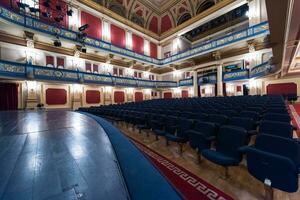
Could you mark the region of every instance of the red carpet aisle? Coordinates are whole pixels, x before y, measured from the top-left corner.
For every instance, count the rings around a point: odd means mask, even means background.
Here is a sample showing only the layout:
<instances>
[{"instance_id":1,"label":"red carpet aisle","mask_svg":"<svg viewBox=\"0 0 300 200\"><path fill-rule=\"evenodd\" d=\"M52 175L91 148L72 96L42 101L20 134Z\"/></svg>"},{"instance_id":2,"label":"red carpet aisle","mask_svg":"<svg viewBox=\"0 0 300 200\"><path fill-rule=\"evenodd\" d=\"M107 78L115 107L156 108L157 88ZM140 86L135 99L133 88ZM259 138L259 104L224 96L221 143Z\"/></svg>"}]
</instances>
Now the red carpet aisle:
<instances>
[{"instance_id":1,"label":"red carpet aisle","mask_svg":"<svg viewBox=\"0 0 300 200\"><path fill-rule=\"evenodd\" d=\"M162 173L179 192L188 200L232 200L233 198L229 196L197 176L188 171L171 161L165 157L153 151L141 143L132 138L128 136L131 140L150 160Z\"/></svg>"},{"instance_id":2,"label":"red carpet aisle","mask_svg":"<svg viewBox=\"0 0 300 200\"><path fill-rule=\"evenodd\" d=\"M289 105L290 113L290 114L292 118L292 123L296 128L297 126L297 130L296 132L299 139L300 137L300 115L299 117L300 113L300 104L296 104L292 105Z\"/></svg>"}]
</instances>

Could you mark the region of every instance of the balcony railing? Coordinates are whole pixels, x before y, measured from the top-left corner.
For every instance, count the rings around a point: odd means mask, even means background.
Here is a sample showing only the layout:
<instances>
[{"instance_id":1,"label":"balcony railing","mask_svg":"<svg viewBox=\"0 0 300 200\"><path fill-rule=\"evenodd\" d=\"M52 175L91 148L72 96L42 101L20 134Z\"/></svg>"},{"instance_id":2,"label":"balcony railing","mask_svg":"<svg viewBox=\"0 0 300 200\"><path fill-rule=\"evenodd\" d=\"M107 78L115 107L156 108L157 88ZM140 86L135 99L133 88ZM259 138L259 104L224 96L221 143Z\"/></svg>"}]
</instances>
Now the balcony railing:
<instances>
[{"instance_id":1,"label":"balcony railing","mask_svg":"<svg viewBox=\"0 0 300 200\"><path fill-rule=\"evenodd\" d=\"M120 77L104 74L96 74L73 70L56 68L47 67L15 62L5 61L0 60L0 77L6 77L19 79L32 80L57 81L65 82L70 83L82 83L94 84L115 86L128 87L154 88L166 88L177 87L177 82L173 81L154 81L150 80L138 79L126 77Z\"/></svg>"},{"instance_id":2,"label":"balcony railing","mask_svg":"<svg viewBox=\"0 0 300 200\"><path fill-rule=\"evenodd\" d=\"M181 79L179 82L179 86L193 86L193 77L189 77L191 78Z\"/></svg>"},{"instance_id":3,"label":"balcony railing","mask_svg":"<svg viewBox=\"0 0 300 200\"><path fill-rule=\"evenodd\" d=\"M230 72L227 72L223 74L223 81L232 81L239 80L248 79L249 77L249 71L246 69L243 69L234 71Z\"/></svg>"},{"instance_id":4,"label":"balcony railing","mask_svg":"<svg viewBox=\"0 0 300 200\"><path fill-rule=\"evenodd\" d=\"M263 36L269 34L269 27L268 22L264 22L259 24L252 26L240 31L238 31L229 35L211 40L205 43L187 50L171 56L167 58L162 59L158 59L152 58L148 56L136 53L131 50L125 48L121 48L114 45L101 40L88 37L85 41L86 45L96 48L122 56L128 57L142 61L147 63L156 65L157 66L161 66L169 64L193 57L205 54L235 43ZM23 26L26 28L52 35L57 35L62 38L75 42L77 42L77 37L78 33L74 31L49 24L38 19L24 14L20 14L3 7L0 7L0 18L15 24Z\"/></svg>"}]
</instances>

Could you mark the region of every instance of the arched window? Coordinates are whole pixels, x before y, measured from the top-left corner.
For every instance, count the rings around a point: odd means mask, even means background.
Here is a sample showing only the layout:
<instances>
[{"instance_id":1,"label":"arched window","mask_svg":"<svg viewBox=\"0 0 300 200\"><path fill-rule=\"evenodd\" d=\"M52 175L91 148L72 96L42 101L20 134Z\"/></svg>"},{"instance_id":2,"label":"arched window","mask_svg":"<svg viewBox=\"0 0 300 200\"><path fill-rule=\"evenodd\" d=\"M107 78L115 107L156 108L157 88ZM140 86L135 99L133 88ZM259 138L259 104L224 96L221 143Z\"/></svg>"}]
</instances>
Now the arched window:
<instances>
[{"instance_id":1,"label":"arched window","mask_svg":"<svg viewBox=\"0 0 300 200\"><path fill-rule=\"evenodd\" d=\"M178 20L177 25L179 25L185 22L185 21L189 21L187 20L191 19L191 15L188 13L186 13L182 15Z\"/></svg>"},{"instance_id":2,"label":"arched window","mask_svg":"<svg viewBox=\"0 0 300 200\"><path fill-rule=\"evenodd\" d=\"M198 6L196 14L198 14L206 10L215 5L214 1L212 0L208 0L206 1L205 1Z\"/></svg>"}]
</instances>

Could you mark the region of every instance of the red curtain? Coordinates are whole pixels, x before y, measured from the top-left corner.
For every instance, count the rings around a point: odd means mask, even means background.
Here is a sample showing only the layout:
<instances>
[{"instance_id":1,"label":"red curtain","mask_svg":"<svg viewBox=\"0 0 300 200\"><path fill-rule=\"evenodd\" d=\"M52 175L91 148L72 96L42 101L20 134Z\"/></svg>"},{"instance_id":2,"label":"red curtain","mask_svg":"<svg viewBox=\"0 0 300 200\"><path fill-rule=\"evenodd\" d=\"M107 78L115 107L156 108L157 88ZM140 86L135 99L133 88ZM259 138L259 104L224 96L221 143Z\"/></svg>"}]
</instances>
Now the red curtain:
<instances>
[{"instance_id":1,"label":"red curtain","mask_svg":"<svg viewBox=\"0 0 300 200\"><path fill-rule=\"evenodd\" d=\"M142 54L144 53L144 39L141 37L134 34L132 34L132 50L135 52Z\"/></svg>"},{"instance_id":2,"label":"red curtain","mask_svg":"<svg viewBox=\"0 0 300 200\"><path fill-rule=\"evenodd\" d=\"M155 58L157 58L157 45L151 42L150 43L150 57Z\"/></svg>"},{"instance_id":3,"label":"red curtain","mask_svg":"<svg viewBox=\"0 0 300 200\"><path fill-rule=\"evenodd\" d=\"M57 67L62 66L64 68L65 67L64 64L64 58L61 58L57 57Z\"/></svg>"},{"instance_id":4,"label":"red curtain","mask_svg":"<svg viewBox=\"0 0 300 200\"><path fill-rule=\"evenodd\" d=\"M111 43L119 47L125 48L125 29L124 31L121 27L120 29L119 27L112 24L111 25Z\"/></svg>"},{"instance_id":5,"label":"red curtain","mask_svg":"<svg viewBox=\"0 0 300 200\"><path fill-rule=\"evenodd\" d=\"M51 105L63 105L67 103L67 91L64 89L58 89L52 88L48 88L46 91L46 104Z\"/></svg>"},{"instance_id":6,"label":"red curtain","mask_svg":"<svg viewBox=\"0 0 300 200\"><path fill-rule=\"evenodd\" d=\"M0 83L0 110L17 110L18 108L18 85L14 83Z\"/></svg>"},{"instance_id":7,"label":"red curtain","mask_svg":"<svg viewBox=\"0 0 300 200\"><path fill-rule=\"evenodd\" d=\"M166 99L171 99L172 97L172 93L170 92L166 92L163 94L163 98Z\"/></svg>"},{"instance_id":8,"label":"red curtain","mask_svg":"<svg viewBox=\"0 0 300 200\"><path fill-rule=\"evenodd\" d=\"M182 90L181 94L182 92L182 98L188 98L189 94L188 95L188 90Z\"/></svg>"},{"instance_id":9,"label":"red curtain","mask_svg":"<svg viewBox=\"0 0 300 200\"><path fill-rule=\"evenodd\" d=\"M124 103L125 101L125 95L123 91L115 91L114 94L114 102L117 103Z\"/></svg>"},{"instance_id":10,"label":"red curtain","mask_svg":"<svg viewBox=\"0 0 300 200\"><path fill-rule=\"evenodd\" d=\"M241 86L237 86L236 88L237 92L241 92L242 91L242 87Z\"/></svg>"},{"instance_id":11,"label":"red curtain","mask_svg":"<svg viewBox=\"0 0 300 200\"><path fill-rule=\"evenodd\" d=\"M143 93L141 92L135 92L135 102L138 102L143 101Z\"/></svg>"},{"instance_id":12,"label":"red curtain","mask_svg":"<svg viewBox=\"0 0 300 200\"><path fill-rule=\"evenodd\" d=\"M87 90L86 93L86 102L89 104L99 104L100 102L100 92L97 90Z\"/></svg>"},{"instance_id":13,"label":"red curtain","mask_svg":"<svg viewBox=\"0 0 300 200\"><path fill-rule=\"evenodd\" d=\"M297 85L295 83L289 82L291 83L283 83L273 84L269 84L267 87L267 94L274 95L282 95L293 94L297 94Z\"/></svg>"},{"instance_id":14,"label":"red curtain","mask_svg":"<svg viewBox=\"0 0 300 200\"><path fill-rule=\"evenodd\" d=\"M116 75L117 77L118 73L118 69L117 68L113 68L113 75Z\"/></svg>"},{"instance_id":15,"label":"red curtain","mask_svg":"<svg viewBox=\"0 0 300 200\"><path fill-rule=\"evenodd\" d=\"M87 33L87 35L96 39L101 39L102 33L102 24L100 19L90 14L83 11L81 13L81 25L89 24L89 27L83 32Z\"/></svg>"}]
</instances>

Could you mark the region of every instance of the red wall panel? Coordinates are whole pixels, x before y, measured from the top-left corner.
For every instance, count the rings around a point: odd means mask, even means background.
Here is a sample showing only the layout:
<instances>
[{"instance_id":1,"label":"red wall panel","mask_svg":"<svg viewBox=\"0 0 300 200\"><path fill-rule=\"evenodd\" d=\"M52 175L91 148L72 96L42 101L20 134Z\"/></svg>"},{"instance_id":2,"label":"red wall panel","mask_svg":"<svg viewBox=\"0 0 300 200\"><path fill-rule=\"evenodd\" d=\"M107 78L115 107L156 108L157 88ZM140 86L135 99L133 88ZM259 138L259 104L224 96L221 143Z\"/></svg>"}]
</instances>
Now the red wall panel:
<instances>
[{"instance_id":1,"label":"red wall panel","mask_svg":"<svg viewBox=\"0 0 300 200\"><path fill-rule=\"evenodd\" d=\"M172 92L165 92L163 95L164 100L165 99L169 99L172 98Z\"/></svg>"},{"instance_id":2,"label":"red wall panel","mask_svg":"<svg viewBox=\"0 0 300 200\"><path fill-rule=\"evenodd\" d=\"M134 34L132 34L132 50L135 52L142 54L144 53L144 39L141 37Z\"/></svg>"},{"instance_id":3,"label":"red wall panel","mask_svg":"<svg viewBox=\"0 0 300 200\"><path fill-rule=\"evenodd\" d=\"M46 56L46 66L49 64L53 66L54 66L54 57L52 56Z\"/></svg>"},{"instance_id":4,"label":"red wall panel","mask_svg":"<svg viewBox=\"0 0 300 200\"><path fill-rule=\"evenodd\" d=\"M274 95L280 95L293 94L297 94L297 85L294 83L280 83L276 84L269 84L267 87L267 94Z\"/></svg>"},{"instance_id":5,"label":"red wall panel","mask_svg":"<svg viewBox=\"0 0 300 200\"><path fill-rule=\"evenodd\" d=\"M86 93L86 100L87 104L99 104L100 102L100 92L97 90L87 90Z\"/></svg>"},{"instance_id":6,"label":"red wall panel","mask_svg":"<svg viewBox=\"0 0 300 200\"><path fill-rule=\"evenodd\" d=\"M155 58L157 58L157 45L151 42L150 43L150 57Z\"/></svg>"},{"instance_id":7,"label":"red wall panel","mask_svg":"<svg viewBox=\"0 0 300 200\"><path fill-rule=\"evenodd\" d=\"M46 91L46 104L51 105L63 105L67 103L67 91L64 89L58 89L52 88L48 88Z\"/></svg>"},{"instance_id":8,"label":"red wall panel","mask_svg":"<svg viewBox=\"0 0 300 200\"><path fill-rule=\"evenodd\" d=\"M189 96L188 91L189 90L183 90L181 91L182 95L182 98L188 98L188 94Z\"/></svg>"},{"instance_id":9,"label":"red wall panel","mask_svg":"<svg viewBox=\"0 0 300 200\"><path fill-rule=\"evenodd\" d=\"M98 39L101 39L102 33L102 24L100 19L90 14L83 11L81 13L81 25L89 24L89 28L88 28L83 32L87 33L88 36Z\"/></svg>"},{"instance_id":10,"label":"red wall panel","mask_svg":"<svg viewBox=\"0 0 300 200\"><path fill-rule=\"evenodd\" d=\"M125 30L119 27L112 24L111 25L111 43L115 45L120 47L125 48L126 45Z\"/></svg>"},{"instance_id":11,"label":"red wall panel","mask_svg":"<svg viewBox=\"0 0 300 200\"><path fill-rule=\"evenodd\" d=\"M61 66L64 67L64 58L61 58L57 57L57 67Z\"/></svg>"},{"instance_id":12,"label":"red wall panel","mask_svg":"<svg viewBox=\"0 0 300 200\"><path fill-rule=\"evenodd\" d=\"M143 101L143 93L141 92L135 92L135 102L138 102Z\"/></svg>"},{"instance_id":13,"label":"red wall panel","mask_svg":"<svg viewBox=\"0 0 300 200\"><path fill-rule=\"evenodd\" d=\"M149 26L149 30L155 33L158 33L158 18L155 16L154 15L150 22Z\"/></svg>"},{"instance_id":14,"label":"red wall panel","mask_svg":"<svg viewBox=\"0 0 300 200\"><path fill-rule=\"evenodd\" d=\"M241 86L237 86L236 88L237 92L241 92L242 91L242 87Z\"/></svg>"},{"instance_id":15,"label":"red wall panel","mask_svg":"<svg viewBox=\"0 0 300 200\"><path fill-rule=\"evenodd\" d=\"M167 31L172 28L172 25L170 17L168 15L164 15L166 16L162 17L161 22L161 33L163 33Z\"/></svg>"},{"instance_id":16,"label":"red wall panel","mask_svg":"<svg viewBox=\"0 0 300 200\"><path fill-rule=\"evenodd\" d=\"M124 103L125 101L125 95L123 91L115 91L114 94L114 102L117 103Z\"/></svg>"}]
</instances>

